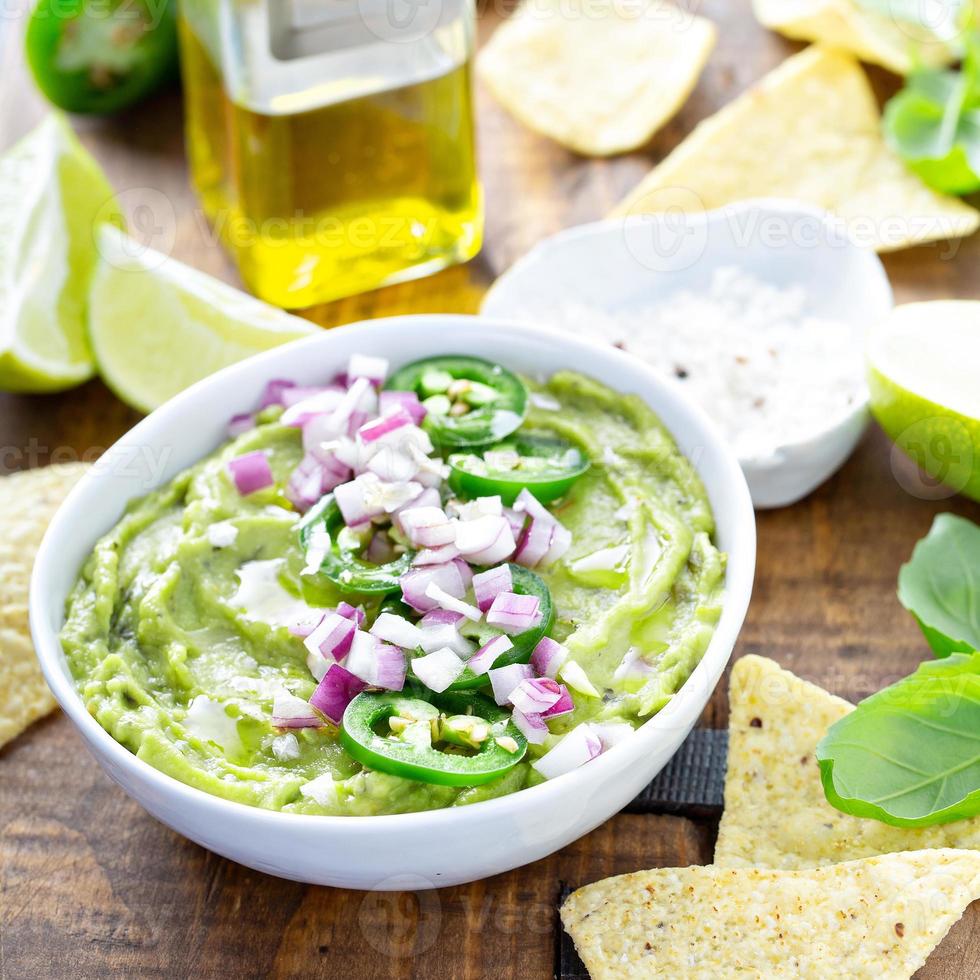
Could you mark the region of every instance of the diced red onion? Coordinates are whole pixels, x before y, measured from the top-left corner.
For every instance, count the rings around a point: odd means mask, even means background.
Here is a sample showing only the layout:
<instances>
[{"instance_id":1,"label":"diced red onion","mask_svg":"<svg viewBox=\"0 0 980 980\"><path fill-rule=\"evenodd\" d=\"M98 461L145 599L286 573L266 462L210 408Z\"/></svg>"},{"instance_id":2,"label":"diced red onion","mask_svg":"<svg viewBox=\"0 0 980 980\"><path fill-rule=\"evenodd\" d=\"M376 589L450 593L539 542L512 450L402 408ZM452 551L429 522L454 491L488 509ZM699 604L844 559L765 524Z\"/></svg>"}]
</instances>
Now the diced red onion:
<instances>
[{"instance_id":1,"label":"diced red onion","mask_svg":"<svg viewBox=\"0 0 980 980\"><path fill-rule=\"evenodd\" d=\"M439 564L451 562L459 556L459 550L452 544L433 549L424 549L416 553L412 561L413 565L417 566Z\"/></svg>"},{"instance_id":2,"label":"diced red onion","mask_svg":"<svg viewBox=\"0 0 980 980\"><path fill-rule=\"evenodd\" d=\"M424 614L419 624L423 628L447 624L456 627L466 618L461 613L441 608L434 608Z\"/></svg>"},{"instance_id":3,"label":"diced red onion","mask_svg":"<svg viewBox=\"0 0 980 980\"><path fill-rule=\"evenodd\" d=\"M461 635L456 625L448 623L432 623L421 626L421 640L419 644L424 651L428 653L444 647L447 647L461 657L466 657L473 653L476 645Z\"/></svg>"},{"instance_id":4,"label":"diced red onion","mask_svg":"<svg viewBox=\"0 0 980 980\"><path fill-rule=\"evenodd\" d=\"M516 540L519 540L526 522L526 517L523 513L519 513L512 508L505 507L502 512L507 519Z\"/></svg>"},{"instance_id":5,"label":"diced red onion","mask_svg":"<svg viewBox=\"0 0 980 980\"><path fill-rule=\"evenodd\" d=\"M502 501L500 496L482 496L469 501L452 501L452 508L461 521L472 521L482 517L503 515Z\"/></svg>"},{"instance_id":6,"label":"diced red onion","mask_svg":"<svg viewBox=\"0 0 980 980\"><path fill-rule=\"evenodd\" d=\"M291 693L280 693L275 695L272 713L272 726L279 728L299 728L322 727L322 721L309 703Z\"/></svg>"},{"instance_id":7,"label":"diced red onion","mask_svg":"<svg viewBox=\"0 0 980 980\"><path fill-rule=\"evenodd\" d=\"M577 768L598 756L602 750L602 744L600 739L586 722L575 727L556 745L542 757L532 763L533 767L547 779L552 779L569 772Z\"/></svg>"},{"instance_id":8,"label":"diced red onion","mask_svg":"<svg viewBox=\"0 0 980 980\"><path fill-rule=\"evenodd\" d=\"M460 613L472 621L477 622L482 618L482 613L478 608L448 593L435 582L431 582L426 586L425 595L441 608Z\"/></svg>"},{"instance_id":9,"label":"diced red onion","mask_svg":"<svg viewBox=\"0 0 980 980\"><path fill-rule=\"evenodd\" d=\"M451 596L461 598L465 595L466 587L455 563L447 563L442 565L424 566L414 568L400 577L399 584L402 590L404 601L413 608L421 612L426 612L437 607L437 603L425 593L430 583L434 583Z\"/></svg>"},{"instance_id":10,"label":"diced red onion","mask_svg":"<svg viewBox=\"0 0 980 980\"><path fill-rule=\"evenodd\" d=\"M390 613L381 613L370 628L370 633L379 639L395 645L404 649L413 649L421 645L422 631L419 627L403 617Z\"/></svg>"},{"instance_id":11,"label":"diced red onion","mask_svg":"<svg viewBox=\"0 0 980 980\"><path fill-rule=\"evenodd\" d=\"M499 635L494 637L469 658L467 665L475 675L481 675L487 673L501 656L514 646L509 638L503 635Z\"/></svg>"},{"instance_id":12,"label":"diced red onion","mask_svg":"<svg viewBox=\"0 0 980 980\"><path fill-rule=\"evenodd\" d=\"M507 591L499 593L492 603L486 615L487 624L498 628L504 632L512 635L523 632L534 627L540 620L540 602L537 596L521 595Z\"/></svg>"},{"instance_id":13,"label":"diced red onion","mask_svg":"<svg viewBox=\"0 0 980 980\"><path fill-rule=\"evenodd\" d=\"M326 615L323 620L304 640L304 644L311 653L318 653L326 657L332 657L336 660L342 659L349 651L356 628L356 624L346 617L334 612Z\"/></svg>"},{"instance_id":14,"label":"diced red onion","mask_svg":"<svg viewBox=\"0 0 980 980\"><path fill-rule=\"evenodd\" d=\"M337 607L336 612L341 616L351 620L359 627L363 624L366 618L365 612L360 608L352 605L342 600Z\"/></svg>"},{"instance_id":15,"label":"diced red onion","mask_svg":"<svg viewBox=\"0 0 980 980\"><path fill-rule=\"evenodd\" d=\"M348 381L352 384L357 378L365 378L379 388L387 376L390 362L385 358L356 353L349 358L346 374Z\"/></svg>"},{"instance_id":16,"label":"diced red onion","mask_svg":"<svg viewBox=\"0 0 980 980\"><path fill-rule=\"evenodd\" d=\"M259 410L275 405L284 405L283 396L286 390L296 387L295 382L287 379L274 379L266 383L259 405Z\"/></svg>"},{"instance_id":17,"label":"diced red onion","mask_svg":"<svg viewBox=\"0 0 980 980\"><path fill-rule=\"evenodd\" d=\"M557 677L558 672L569 656L569 651L563 645L548 637L543 637L534 648L531 659L531 663L536 674L553 679Z\"/></svg>"},{"instance_id":18,"label":"diced red onion","mask_svg":"<svg viewBox=\"0 0 980 980\"><path fill-rule=\"evenodd\" d=\"M281 400L283 405L288 408L305 400L332 390L340 395L344 392L338 385L332 388L328 386L301 386L297 385L283 390Z\"/></svg>"},{"instance_id":19,"label":"diced red onion","mask_svg":"<svg viewBox=\"0 0 980 980\"><path fill-rule=\"evenodd\" d=\"M489 609L497 595L503 592L513 590L513 577L509 565L505 564L474 575L472 581L477 606L484 612Z\"/></svg>"},{"instance_id":20,"label":"diced red onion","mask_svg":"<svg viewBox=\"0 0 980 980\"><path fill-rule=\"evenodd\" d=\"M539 563L539 567L548 567L561 558L568 550L572 542L572 532L557 521L553 526L548 550Z\"/></svg>"},{"instance_id":21,"label":"diced red onion","mask_svg":"<svg viewBox=\"0 0 980 980\"><path fill-rule=\"evenodd\" d=\"M401 533L405 533L405 530L401 523L401 516L406 510L424 507L432 507L441 508L441 499L438 490L432 487L425 487L415 499L402 507L395 510L392 514L392 523Z\"/></svg>"},{"instance_id":22,"label":"diced red onion","mask_svg":"<svg viewBox=\"0 0 980 980\"><path fill-rule=\"evenodd\" d=\"M502 706L509 703L511 694L523 680L531 679L532 673L529 665L518 663L490 669L488 675L496 703Z\"/></svg>"},{"instance_id":23,"label":"diced red onion","mask_svg":"<svg viewBox=\"0 0 980 980\"><path fill-rule=\"evenodd\" d=\"M550 519L546 521L536 518L532 518L525 527L520 536L514 556L514 561L529 568L537 567L547 553L551 544L553 523Z\"/></svg>"},{"instance_id":24,"label":"diced red onion","mask_svg":"<svg viewBox=\"0 0 980 980\"><path fill-rule=\"evenodd\" d=\"M473 575L473 571L470 565L461 557L453 560L453 563L456 567L460 575L464 587L464 591L469 589L472 583Z\"/></svg>"},{"instance_id":25,"label":"diced red onion","mask_svg":"<svg viewBox=\"0 0 980 980\"><path fill-rule=\"evenodd\" d=\"M404 653L396 647L382 642L374 635L358 631L354 636L350 651L344 665L348 671L370 685L391 690L401 690L404 685L406 670L406 662Z\"/></svg>"},{"instance_id":26,"label":"diced red onion","mask_svg":"<svg viewBox=\"0 0 980 980\"><path fill-rule=\"evenodd\" d=\"M292 402L282 414L279 421L283 425L290 427L304 427L315 419L320 418L329 419L332 415L345 400L347 394L336 388L311 389L307 397ZM323 425L331 438L339 435L343 427L332 421Z\"/></svg>"},{"instance_id":27,"label":"diced red onion","mask_svg":"<svg viewBox=\"0 0 980 980\"><path fill-rule=\"evenodd\" d=\"M375 516L379 516L385 512L383 504L378 501L368 499L369 490L367 476L362 475L347 483L337 486L334 490L334 496L345 522L347 526L354 527L366 522Z\"/></svg>"},{"instance_id":28,"label":"diced red onion","mask_svg":"<svg viewBox=\"0 0 980 980\"><path fill-rule=\"evenodd\" d=\"M444 648L412 660L412 668L416 676L425 686L438 693L445 691L460 675L464 669L464 662L450 649Z\"/></svg>"},{"instance_id":29,"label":"diced red onion","mask_svg":"<svg viewBox=\"0 0 980 980\"><path fill-rule=\"evenodd\" d=\"M262 489L274 485L274 479L267 455L264 451L257 450L232 459L228 461L227 468L240 495L245 496Z\"/></svg>"},{"instance_id":30,"label":"diced red onion","mask_svg":"<svg viewBox=\"0 0 980 980\"><path fill-rule=\"evenodd\" d=\"M565 685L558 685L560 693L559 700L552 706L543 712L542 715L545 719L569 713L574 710L574 702L570 693Z\"/></svg>"},{"instance_id":31,"label":"diced red onion","mask_svg":"<svg viewBox=\"0 0 980 980\"><path fill-rule=\"evenodd\" d=\"M413 425L412 415L405 409L399 408L390 414L381 416L362 425L358 430L358 437L366 444L371 443L406 425Z\"/></svg>"},{"instance_id":32,"label":"diced red onion","mask_svg":"<svg viewBox=\"0 0 980 980\"><path fill-rule=\"evenodd\" d=\"M483 565L494 564L504 560L514 553L516 542L506 517L488 515L471 520L461 521L456 524L455 543L461 554L473 563Z\"/></svg>"},{"instance_id":33,"label":"diced red onion","mask_svg":"<svg viewBox=\"0 0 980 980\"><path fill-rule=\"evenodd\" d=\"M339 434L348 432L352 416L355 412L364 410L360 403L363 398L372 391L371 383L368 379L361 377L354 380L330 416L330 425L333 431Z\"/></svg>"},{"instance_id":34,"label":"diced red onion","mask_svg":"<svg viewBox=\"0 0 980 980\"><path fill-rule=\"evenodd\" d=\"M288 626L289 632L294 636L301 638L306 638L320 625L325 617L324 611L319 609L310 609L300 617Z\"/></svg>"},{"instance_id":35,"label":"diced red onion","mask_svg":"<svg viewBox=\"0 0 980 980\"><path fill-rule=\"evenodd\" d=\"M514 707L526 713L533 713L542 714L559 702L561 695L560 684L548 678L531 678L523 681L511 692L510 700Z\"/></svg>"},{"instance_id":36,"label":"diced red onion","mask_svg":"<svg viewBox=\"0 0 980 980\"><path fill-rule=\"evenodd\" d=\"M397 391L382 391L379 396L379 405L381 414L385 415L399 408L406 410L412 417L415 424L419 424L425 417L427 412L415 392Z\"/></svg>"},{"instance_id":37,"label":"diced red onion","mask_svg":"<svg viewBox=\"0 0 980 980\"><path fill-rule=\"evenodd\" d=\"M330 665L310 699L311 704L336 725L340 724L347 706L366 686L365 682L337 663Z\"/></svg>"},{"instance_id":38,"label":"diced red onion","mask_svg":"<svg viewBox=\"0 0 980 980\"><path fill-rule=\"evenodd\" d=\"M241 435L249 431L255 427L255 417L250 413L241 413L232 416L227 426L228 435L233 438Z\"/></svg>"},{"instance_id":39,"label":"diced red onion","mask_svg":"<svg viewBox=\"0 0 980 980\"><path fill-rule=\"evenodd\" d=\"M515 707L512 712L512 719L515 725L522 733L530 744L543 744L549 733L548 726L540 715L535 713L526 713Z\"/></svg>"},{"instance_id":40,"label":"diced red onion","mask_svg":"<svg viewBox=\"0 0 980 980\"><path fill-rule=\"evenodd\" d=\"M388 482L405 482L413 479L418 472L418 464L409 456L392 446L385 445L380 447L367 462L366 467L368 471L374 473L382 480Z\"/></svg>"},{"instance_id":41,"label":"diced red onion","mask_svg":"<svg viewBox=\"0 0 980 980\"><path fill-rule=\"evenodd\" d=\"M455 526L440 507L414 506L399 512L399 519L402 529L413 545L417 547L434 548L455 542Z\"/></svg>"},{"instance_id":42,"label":"diced red onion","mask_svg":"<svg viewBox=\"0 0 980 980\"><path fill-rule=\"evenodd\" d=\"M514 502L514 511L526 513L532 519L536 518L540 520L554 520L553 516L541 502L525 487L520 492Z\"/></svg>"},{"instance_id":43,"label":"diced red onion","mask_svg":"<svg viewBox=\"0 0 980 980\"><path fill-rule=\"evenodd\" d=\"M569 659L560 667L558 677L574 690L591 697L600 697L600 693L595 687L582 667L576 661Z\"/></svg>"}]
</instances>

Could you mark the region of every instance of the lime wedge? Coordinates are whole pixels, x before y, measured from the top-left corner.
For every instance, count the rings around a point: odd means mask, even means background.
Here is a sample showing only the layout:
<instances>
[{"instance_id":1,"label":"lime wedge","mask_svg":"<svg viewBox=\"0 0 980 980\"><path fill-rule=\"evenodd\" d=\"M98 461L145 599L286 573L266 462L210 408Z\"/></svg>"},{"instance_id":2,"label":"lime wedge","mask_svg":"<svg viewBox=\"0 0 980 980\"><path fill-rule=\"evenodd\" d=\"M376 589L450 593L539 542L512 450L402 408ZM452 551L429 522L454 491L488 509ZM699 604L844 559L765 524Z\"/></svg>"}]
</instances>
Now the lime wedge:
<instances>
[{"instance_id":1,"label":"lime wedge","mask_svg":"<svg viewBox=\"0 0 980 980\"><path fill-rule=\"evenodd\" d=\"M96 256L93 230L98 220L121 220L112 188L93 159L83 148L62 116L53 114L0 158L0 389L24 392L56 391L75 385L92 377L95 367L86 337L86 306L89 283Z\"/></svg>"},{"instance_id":2,"label":"lime wedge","mask_svg":"<svg viewBox=\"0 0 980 980\"><path fill-rule=\"evenodd\" d=\"M102 378L124 402L147 413L195 382L224 367L252 355L316 331L314 324L268 305L216 279L153 250L143 247L111 225L102 225L98 235L99 260L90 295L90 338Z\"/></svg>"},{"instance_id":3,"label":"lime wedge","mask_svg":"<svg viewBox=\"0 0 980 980\"><path fill-rule=\"evenodd\" d=\"M980 501L980 382L977 375L980 364L980 301L939 301L907 304L896 308L872 333L869 348L869 382L872 410L886 432L915 463L946 486Z\"/></svg>"}]
</instances>

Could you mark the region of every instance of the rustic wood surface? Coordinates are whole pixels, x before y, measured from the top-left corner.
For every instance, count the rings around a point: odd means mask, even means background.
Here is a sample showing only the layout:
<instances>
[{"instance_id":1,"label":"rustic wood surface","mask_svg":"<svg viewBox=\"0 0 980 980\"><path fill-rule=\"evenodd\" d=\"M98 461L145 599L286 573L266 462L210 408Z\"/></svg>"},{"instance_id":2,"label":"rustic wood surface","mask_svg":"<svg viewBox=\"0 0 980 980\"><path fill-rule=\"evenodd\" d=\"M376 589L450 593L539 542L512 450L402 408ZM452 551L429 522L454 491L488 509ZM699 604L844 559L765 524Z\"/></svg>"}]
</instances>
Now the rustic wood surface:
<instances>
[{"instance_id":1,"label":"rustic wood surface","mask_svg":"<svg viewBox=\"0 0 980 980\"><path fill-rule=\"evenodd\" d=\"M465 887L415 895L349 893L276 880L216 857L155 822L102 774L64 718L55 714L0 751L0 978L101 977L547 977L554 970L555 900L561 882L575 886L614 872L710 861L713 827L681 818L622 815L561 853L530 867ZM872 430L844 470L800 506L760 515L756 594L736 654L761 653L853 700L910 671L927 653L918 631L894 599L897 569L938 511L951 510L980 520L980 509L959 498L926 500L907 467L894 457L882 433ZM539 238L563 227L600 216L703 118L797 48L757 27L744 0L704 0L698 10L720 24L719 44L695 93L678 116L641 152L607 162L581 159L519 127L481 90L478 95L481 164L489 205L486 247L478 260L435 277L317 308L308 315L324 327L395 312L473 312L485 287ZM200 268L235 282L234 270L210 236L190 192L183 160L179 96L174 92L122 118L74 121L84 140L107 170L141 238ZM61 396L0 398L0 472L97 454L138 419L97 381ZM886 258L898 298L980 297L980 235L969 242L920 247ZM44 109L22 65L20 3L7 1L0 15L0 150L35 123ZM952 932L919 976L959 978L980 975L980 914L974 909ZM722 726L727 719L724 685L706 709L704 723ZM481 37L488 36L503 11L486 9L481 19ZM883 73L873 72L880 95L895 83Z\"/></svg>"}]
</instances>

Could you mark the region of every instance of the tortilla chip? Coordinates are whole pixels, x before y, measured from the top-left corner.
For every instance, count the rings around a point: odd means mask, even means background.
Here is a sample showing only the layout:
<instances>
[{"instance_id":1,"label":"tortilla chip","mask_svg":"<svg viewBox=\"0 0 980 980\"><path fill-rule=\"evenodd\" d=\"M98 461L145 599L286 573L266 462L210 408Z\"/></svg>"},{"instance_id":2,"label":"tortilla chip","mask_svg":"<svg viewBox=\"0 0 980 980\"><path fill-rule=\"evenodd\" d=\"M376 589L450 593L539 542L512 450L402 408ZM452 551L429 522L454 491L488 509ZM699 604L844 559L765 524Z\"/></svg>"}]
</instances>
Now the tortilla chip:
<instances>
[{"instance_id":1,"label":"tortilla chip","mask_svg":"<svg viewBox=\"0 0 980 980\"><path fill-rule=\"evenodd\" d=\"M826 802L814 753L817 744L832 723L853 710L853 705L796 676L767 659L748 654L737 661L731 674L729 748L724 808L714 857L715 865L736 868L756 867L790 869L812 868L874 855L928 848L980 848L980 818L920 829L897 828L876 821L842 814Z\"/></svg>"},{"instance_id":2,"label":"tortilla chip","mask_svg":"<svg viewBox=\"0 0 980 980\"><path fill-rule=\"evenodd\" d=\"M882 856L809 871L725 869L712 866L646 871L612 878L574 891L561 910L561 918L593 980L648 977L722 978L740 976L774 978L864 978L886 980L911 977L974 899L980 897L980 854L970 851L934 850Z\"/></svg>"},{"instance_id":3,"label":"tortilla chip","mask_svg":"<svg viewBox=\"0 0 980 980\"><path fill-rule=\"evenodd\" d=\"M844 218L856 243L884 252L928 241L972 234L980 224L980 213L958 199L933 192L908 170L882 139L878 106L864 73L854 56L821 46L813 46L790 58L737 99L698 126L613 212L620 215L680 210L711 210L741 200L762 197L793 198L829 210Z\"/></svg>"},{"instance_id":4,"label":"tortilla chip","mask_svg":"<svg viewBox=\"0 0 980 980\"><path fill-rule=\"evenodd\" d=\"M71 488L88 468L86 463L70 463L31 470L0 478L0 748L35 721L48 713L57 705L44 680L33 649L28 626L28 589L34 558L50 519Z\"/></svg>"},{"instance_id":5,"label":"tortilla chip","mask_svg":"<svg viewBox=\"0 0 980 980\"><path fill-rule=\"evenodd\" d=\"M868 9L855 0L753 0L754 13L761 24L790 38L823 43L851 52L863 61L880 65L899 74L906 74L918 64L926 66L943 66L957 60L958 55L953 44L942 39L926 28Z\"/></svg>"},{"instance_id":6,"label":"tortilla chip","mask_svg":"<svg viewBox=\"0 0 980 980\"><path fill-rule=\"evenodd\" d=\"M526 126L582 154L601 156L624 152L644 144L687 100L715 43L716 32L713 23L660 0L528 0L497 30L476 61L479 75L502 105Z\"/></svg>"}]
</instances>

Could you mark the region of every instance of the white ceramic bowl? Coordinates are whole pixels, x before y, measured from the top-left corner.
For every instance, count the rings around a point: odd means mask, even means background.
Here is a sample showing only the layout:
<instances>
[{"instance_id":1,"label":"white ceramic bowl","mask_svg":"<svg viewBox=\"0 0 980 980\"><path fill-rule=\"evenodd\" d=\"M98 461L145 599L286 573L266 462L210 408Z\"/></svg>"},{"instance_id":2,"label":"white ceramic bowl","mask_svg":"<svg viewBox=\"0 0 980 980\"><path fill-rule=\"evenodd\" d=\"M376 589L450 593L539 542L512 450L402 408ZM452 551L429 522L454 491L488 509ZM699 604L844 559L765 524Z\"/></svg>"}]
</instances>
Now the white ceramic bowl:
<instances>
[{"instance_id":1,"label":"white ceramic bowl","mask_svg":"<svg viewBox=\"0 0 980 980\"><path fill-rule=\"evenodd\" d=\"M666 763L694 725L729 659L750 599L755 559L754 517L748 490L737 463L707 419L676 388L627 355L579 342L556 342L555 335L493 320L460 316L407 316L358 324L306 338L235 365L192 387L152 414L119 441L72 492L52 522L36 560L31 589L31 627L44 675L58 700L107 774L159 820L208 849L261 871L300 881L348 887L415 890L476 880L539 859L590 831L628 803ZM305 816L269 811L224 800L179 782L148 765L115 741L86 711L72 680L58 640L67 596L95 541L116 523L128 501L165 482L224 442L228 417L252 408L266 380L285 376L306 384L320 382L344 366L353 352L385 355L396 365L424 356L457 351L495 359L534 376L565 367L589 374L622 391L639 393L662 418L686 453L696 461L717 517L719 545L728 553L727 596L718 629L703 660L678 695L633 737L575 772L516 794L458 809L374 817Z\"/></svg>"},{"instance_id":2,"label":"white ceramic bowl","mask_svg":"<svg viewBox=\"0 0 980 980\"><path fill-rule=\"evenodd\" d=\"M893 306L892 291L878 255L853 243L841 221L828 213L797 201L751 200L708 212L639 215L605 220L568 229L542 241L500 277L486 295L481 309L484 315L546 324L554 321L553 311L568 303L585 304L611 314L645 308L681 290L705 292L716 269L735 265L762 281L780 287L801 285L806 290L808 312L814 316L842 321L852 329L854 361L863 364L866 334ZM865 393L850 410L827 420L824 429L801 441L771 446L769 453L740 459L756 508L781 507L797 502L830 477L850 456L870 421Z\"/></svg>"}]
</instances>

